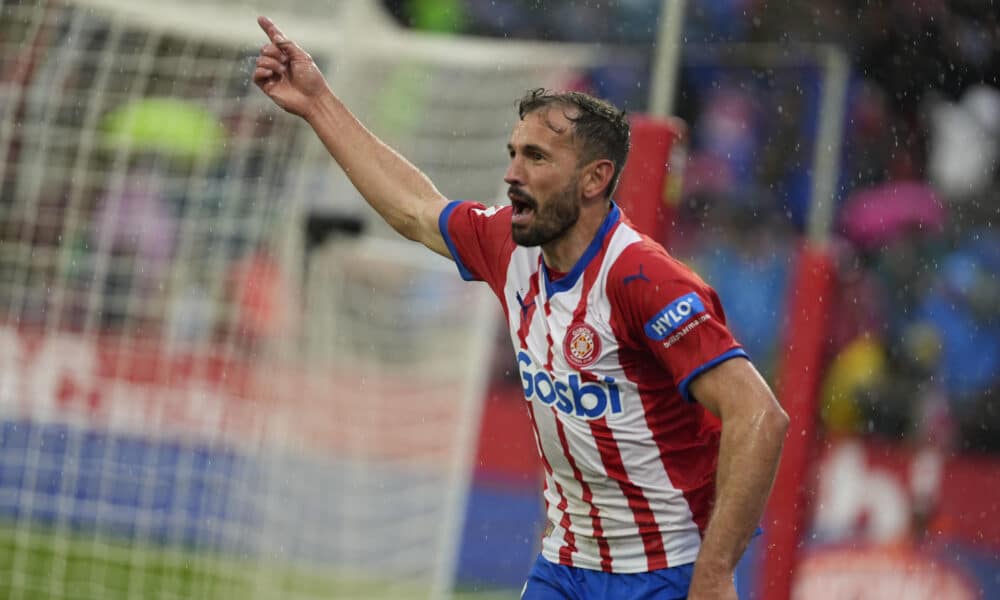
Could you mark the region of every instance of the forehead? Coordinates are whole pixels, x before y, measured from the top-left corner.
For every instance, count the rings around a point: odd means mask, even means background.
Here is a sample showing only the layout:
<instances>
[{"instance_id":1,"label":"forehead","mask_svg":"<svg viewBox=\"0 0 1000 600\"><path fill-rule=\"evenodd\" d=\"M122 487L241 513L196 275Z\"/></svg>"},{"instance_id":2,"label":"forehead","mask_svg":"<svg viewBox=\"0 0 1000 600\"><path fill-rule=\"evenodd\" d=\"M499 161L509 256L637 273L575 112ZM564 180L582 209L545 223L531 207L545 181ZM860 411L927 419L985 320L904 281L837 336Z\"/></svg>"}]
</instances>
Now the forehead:
<instances>
[{"instance_id":1,"label":"forehead","mask_svg":"<svg viewBox=\"0 0 1000 600\"><path fill-rule=\"evenodd\" d=\"M527 114L514 125L510 142L512 146L519 146L532 144L552 148L563 148L576 150L576 140L574 134L574 125L569 117L574 116L575 109L557 105L537 109Z\"/></svg>"}]
</instances>

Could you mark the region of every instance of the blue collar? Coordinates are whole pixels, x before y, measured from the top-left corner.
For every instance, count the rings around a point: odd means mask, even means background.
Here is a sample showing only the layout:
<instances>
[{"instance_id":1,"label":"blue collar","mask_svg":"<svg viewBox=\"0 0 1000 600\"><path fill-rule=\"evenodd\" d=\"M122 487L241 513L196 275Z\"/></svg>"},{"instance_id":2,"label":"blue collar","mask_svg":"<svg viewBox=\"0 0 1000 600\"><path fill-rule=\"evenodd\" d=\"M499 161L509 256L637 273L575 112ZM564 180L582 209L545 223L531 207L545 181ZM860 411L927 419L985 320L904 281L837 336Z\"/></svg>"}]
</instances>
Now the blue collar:
<instances>
[{"instance_id":1,"label":"blue collar","mask_svg":"<svg viewBox=\"0 0 1000 600\"><path fill-rule=\"evenodd\" d=\"M620 209L612 200L612 207L592 241L573 267L566 275L554 281L550 279L548 270L542 259L542 272L545 285L546 296L550 298L556 293L566 291L573 288L584 271L600 250L606 237L612 228L620 219Z\"/></svg>"}]
</instances>

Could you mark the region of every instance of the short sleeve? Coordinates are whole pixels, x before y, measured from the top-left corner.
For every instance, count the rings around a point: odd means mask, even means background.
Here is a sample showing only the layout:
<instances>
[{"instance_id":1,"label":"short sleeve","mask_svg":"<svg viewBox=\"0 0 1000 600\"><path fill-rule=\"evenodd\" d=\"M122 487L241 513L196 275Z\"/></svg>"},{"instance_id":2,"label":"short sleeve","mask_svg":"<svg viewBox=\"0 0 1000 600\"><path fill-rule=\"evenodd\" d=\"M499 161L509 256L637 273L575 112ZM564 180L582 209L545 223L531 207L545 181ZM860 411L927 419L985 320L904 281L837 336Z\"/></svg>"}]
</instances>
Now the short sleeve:
<instances>
[{"instance_id":1,"label":"short sleeve","mask_svg":"<svg viewBox=\"0 0 1000 600\"><path fill-rule=\"evenodd\" d=\"M693 401L689 389L690 383L699 375L730 358L749 357L727 327L723 308L715 291L684 265L650 243L639 243L625 251L610 273L609 292L618 308L629 338L633 344L650 352L672 380L682 396L689 401Z\"/></svg>"},{"instance_id":2,"label":"short sleeve","mask_svg":"<svg viewBox=\"0 0 1000 600\"><path fill-rule=\"evenodd\" d=\"M439 229L463 279L467 281L485 281L495 289L502 286L507 263L514 247L511 235L511 207L486 207L479 203L455 201L448 204L439 215Z\"/></svg>"}]
</instances>

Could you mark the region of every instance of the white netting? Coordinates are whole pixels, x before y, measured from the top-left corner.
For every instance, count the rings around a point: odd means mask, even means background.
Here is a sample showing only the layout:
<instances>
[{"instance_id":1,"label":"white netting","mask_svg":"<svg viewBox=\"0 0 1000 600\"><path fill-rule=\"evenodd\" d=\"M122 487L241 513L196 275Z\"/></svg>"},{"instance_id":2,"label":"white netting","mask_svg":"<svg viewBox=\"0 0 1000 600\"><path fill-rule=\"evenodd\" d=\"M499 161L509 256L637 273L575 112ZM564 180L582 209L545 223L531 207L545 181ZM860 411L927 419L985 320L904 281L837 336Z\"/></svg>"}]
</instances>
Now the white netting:
<instances>
[{"instance_id":1,"label":"white netting","mask_svg":"<svg viewBox=\"0 0 1000 600\"><path fill-rule=\"evenodd\" d=\"M335 87L372 129L414 161L450 196L490 201L500 187L515 98L529 87L564 84L596 55L594 49L428 38L393 30L368 2L311 2L290 13L286 3L79 1L0 2L0 598L176 598L415 597L445 594L451 582L477 412L495 310L484 286L462 285L452 264L415 245L375 240L388 236L303 124L277 110L248 83L257 47L265 40L253 20L259 10L268 11L318 59ZM359 219L372 233L359 240L329 227L331 217Z\"/></svg>"}]
</instances>

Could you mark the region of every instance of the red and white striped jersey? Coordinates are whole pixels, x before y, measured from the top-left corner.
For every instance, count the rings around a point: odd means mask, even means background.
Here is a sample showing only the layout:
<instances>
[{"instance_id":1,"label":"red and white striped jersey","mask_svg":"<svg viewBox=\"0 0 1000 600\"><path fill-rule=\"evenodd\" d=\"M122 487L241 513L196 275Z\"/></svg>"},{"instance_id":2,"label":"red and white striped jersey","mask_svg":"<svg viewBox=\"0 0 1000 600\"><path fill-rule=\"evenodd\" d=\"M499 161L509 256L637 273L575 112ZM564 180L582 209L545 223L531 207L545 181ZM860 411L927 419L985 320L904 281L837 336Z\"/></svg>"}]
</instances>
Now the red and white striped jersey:
<instances>
[{"instance_id":1,"label":"red and white striped jersey","mask_svg":"<svg viewBox=\"0 0 1000 600\"><path fill-rule=\"evenodd\" d=\"M725 360L747 356L728 331L718 296L698 276L633 227L614 205L598 234L571 271L557 277L544 266L540 247L518 247L511 238L511 208L453 201L442 212L438 225L464 279L486 281L500 299L509 325L528 408L545 471L544 495L550 523L542 543L542 555L554 563L619 573L643 572L695 562L714 497L720 430L719 420L689 397L688 386L695 376Z\"/></svg>"}]
</instances>

